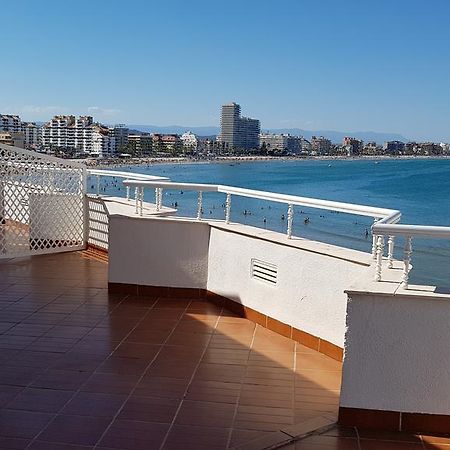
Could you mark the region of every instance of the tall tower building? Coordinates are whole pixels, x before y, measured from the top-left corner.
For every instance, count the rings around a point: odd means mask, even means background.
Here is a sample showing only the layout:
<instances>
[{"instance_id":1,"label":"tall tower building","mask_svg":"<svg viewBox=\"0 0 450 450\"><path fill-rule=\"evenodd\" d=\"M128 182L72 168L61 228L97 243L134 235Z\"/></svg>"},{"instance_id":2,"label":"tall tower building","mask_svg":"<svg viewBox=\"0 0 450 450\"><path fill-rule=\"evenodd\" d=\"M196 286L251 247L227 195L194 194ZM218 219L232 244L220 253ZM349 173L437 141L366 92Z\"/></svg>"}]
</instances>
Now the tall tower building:
<instances>
[{"instance_id":1,"label":"tall tower building","mask_svg":"<svg viewBox=\"0 0 450 450\"><path fill-rule=\"evenodd\" d=\"M223 105L221 113L221 131L217 141L226 147L231 148L247 150L259 148L260 121L258 120L240 116L241 110L240 105L233 103Z\"/></svg>"},{"instance_id":2,"label":"tall tower building","mask_svg":"<svg viewBox=\"0 0 450 450\"><path fill-rule=\"evenodd\" d=\"M240 128L240 116L241 110L239 105L233 102L233 103L223 105L221 113L221 131L219 141L227 147L233 148L235 147L239 147L241 143L239 134Z\"/></svg>"}]
</instances>

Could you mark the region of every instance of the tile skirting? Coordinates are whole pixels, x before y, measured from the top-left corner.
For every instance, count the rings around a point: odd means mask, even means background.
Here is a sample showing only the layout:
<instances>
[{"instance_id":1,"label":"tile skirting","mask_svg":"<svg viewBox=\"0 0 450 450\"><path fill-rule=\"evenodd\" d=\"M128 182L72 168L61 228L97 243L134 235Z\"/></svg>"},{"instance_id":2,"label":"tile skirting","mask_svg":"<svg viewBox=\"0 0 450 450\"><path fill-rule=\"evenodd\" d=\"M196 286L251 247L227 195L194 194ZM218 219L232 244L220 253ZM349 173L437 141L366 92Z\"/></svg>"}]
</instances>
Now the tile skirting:
<instances>
[{"instance_id":1,"label":"tile skirting","mask_svg":"<svg viewBox=\"0 0 450 450\"><path fill-rule=\"evenodd\" d=\"M358 408L340 407L339 412L338 423L342 426L347 426L365 428L374 430L412 432L419 433L448 433L450 429L450 415L398 412L394 411L376 410Z\"/></svg>"},{"instance_id":2,"label":"tile skirting","mask_svg":"<svg viewBox=\"0 0 450 450\"><path fill-rule=\"evenodd\" d=\"M113 293L138 295L145 295L158 297L185 298L194 298L206 300L223 307L238 315L256 323L277 333L338 361L342 361L343 357L343 349L340 347L325 340L281 322L273 318L225 297L202 288L184 288L160 286L150 286L121 283L114 283L108 282L108 290Z\"/></svg>"}]
</instances>

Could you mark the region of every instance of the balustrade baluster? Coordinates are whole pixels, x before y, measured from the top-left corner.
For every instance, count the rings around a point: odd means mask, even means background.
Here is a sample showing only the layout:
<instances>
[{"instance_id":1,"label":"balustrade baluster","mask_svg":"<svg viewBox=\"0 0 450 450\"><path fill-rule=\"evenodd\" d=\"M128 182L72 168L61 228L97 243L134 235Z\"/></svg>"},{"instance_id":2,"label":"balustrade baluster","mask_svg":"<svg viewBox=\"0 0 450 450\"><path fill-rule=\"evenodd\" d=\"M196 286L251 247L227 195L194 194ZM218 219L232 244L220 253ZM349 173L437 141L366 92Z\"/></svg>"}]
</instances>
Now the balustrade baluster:
<instances>
[{"instance_id":1,"label":"balustrade baluster","mask_svg":"<svg viewBox=\"0 0 450 450\"><path fill-rule=\"evenodd\" d=\"M376 268L375 281L381 281L382 273L382 264L384 245L384 236L379 235L377 238L376 249Z\"/></svg>"},{"instance_id":2,"label":"balustrade baluster","mask_svg":"<svg viewBox=\"0 0 450 450\"><path fill-rule=\"evenodd\" d=\"M293 218L294 214L293 205L291 204L288 205L287 220L287 235L288 239L291 239L292 235Z\"/></svg>"},{"instance_id":3,"label":"balustrade baluster","mask_svg":"<svg viewBox=\"0 0 450 450\"><path fill-rule=\"evenodd\" d=\"M405 289L408 289L409 278L409 274L411 267L412 244L412 237L408 235L405 239L404 256L404 268L402 282L401 286Z\"/></svg>"},{"instance_id":4,"label":"balustrade baluster","mask_svg":"<svg viewBox=\"0 0 450 450\"><path fill-rule=\"evenodd\" d=\"M393 265L394 245L394 236L390 235L388 239L388 268L392 269Z\"/></svg>"},{"instance_id":5,"label":"balustrade baluster","mask_svg":"<svg viewBox=\"0 0 450 450\"><path fill-rule=\"evenodd\" d=\"M372 230L372 234L373 234L372 241L372 256L374 260L376 259L377 255L377 237L379 237L375 234L373 232L373 228ZM378 221L378 219L376 218L374 218L374 223L375 225Z\"/></svg>"},{"instance_id":6,"label":"balustrade baluster","mask_svg":"<svg viewBox=\"0 0 450 450\"><path fill-rule=\"evenodd\" d=\"M140 216L144 215L143 214L143 203L144 191L144 187L141 187L139 191L139 198Z\"/></svg>"},{"instance_id":7,"label":"balustrade baluster","mask_svg":"<svg viewBox=\"0 0 450 450\"><path fill-rule=\"evenodd\" d=\"M202 211L203 195L202 191L199 191L198 193L198 197L197 214L197 220L201 220L202 215Z\"/></svg>"},{"instance_id":8,"label":"balustrade baluster","mask_svg":"<svg viewBox=\"0 0 450 450\"><path fill-rule=\"evenodd\" d=\"M225 221L228 225L230 223L231 207L231 194L229 193L227 193L226 200L226 212Z\"/></svg>"},{"instance_id":9,"label":"balustrade baluster","mask_svg":"<svg viewBox=\"0 0 450 450\"><path fill-rule=\"evenodd\" d=\"M135 213L138 214L139 212L139 191L138 187L135 187Z\"/></svg>"}]
</instances>

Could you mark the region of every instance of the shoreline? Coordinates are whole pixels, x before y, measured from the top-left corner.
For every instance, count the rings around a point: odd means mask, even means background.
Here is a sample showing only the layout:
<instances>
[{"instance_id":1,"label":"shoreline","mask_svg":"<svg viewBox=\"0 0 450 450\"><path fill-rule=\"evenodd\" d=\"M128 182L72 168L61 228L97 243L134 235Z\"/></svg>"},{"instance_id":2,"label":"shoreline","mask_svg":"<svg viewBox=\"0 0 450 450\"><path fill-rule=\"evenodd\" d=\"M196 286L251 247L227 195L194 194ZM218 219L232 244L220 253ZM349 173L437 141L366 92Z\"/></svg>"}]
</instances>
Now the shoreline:
<instances>
[{"instance_id":1,"label":"shoreline","mask_svg":"<svg viewBox=\"0 0 450 450\"><path fill-rule=\"evenodd\" d=\"M397 156L385 155L365 155L363 156L354 156L350 157L342 156L310 156L306 157L294 156L279 157L269 156L227 156L212 158L205 158L197 159L182 157L154 158L156 157L121 159L116 158L105 160L88 159L82 160L89 167L94 167L99 169L115 167L152 165L161 164L197 164L245 162L282 161L335 161L382 160L417 160L440 159L449 159L450 155L435 155L431 156L421 155L416 156L408 155Z\"/></svg>"}]
</instances>

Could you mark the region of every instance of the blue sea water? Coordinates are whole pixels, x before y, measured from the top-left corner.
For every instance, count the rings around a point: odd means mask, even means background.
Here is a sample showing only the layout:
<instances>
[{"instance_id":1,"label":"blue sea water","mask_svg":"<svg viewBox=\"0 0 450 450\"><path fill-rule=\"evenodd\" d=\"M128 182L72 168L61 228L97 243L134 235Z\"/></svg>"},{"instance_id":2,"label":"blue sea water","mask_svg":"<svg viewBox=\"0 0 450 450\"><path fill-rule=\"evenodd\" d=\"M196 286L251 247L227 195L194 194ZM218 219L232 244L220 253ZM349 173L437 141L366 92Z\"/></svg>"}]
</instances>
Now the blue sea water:
<instances>
[{"instance_id":1,"label":"blue sea water","mask_svg":"<svg viewBox=\"0 0 450 450\"><path fill-rule=\"evenodd\" d=\"M275 192L389 208L402 210L402 223L450 226L450 159L382 159L377 161L371 160L332 160L268 161L179 164L160 164L149 166L127 166L120 169L155 175L165 175L173 181L223 184ZM307 208L295 207L293 231L295 235L369 252L371 248L371 236L366 237L366 229L370 230L373 219ZM413 244L413 269L410 282L443 286L450 286L450 240L414 239ZM231 220L286 233L287 221L287 205L233 196ZM196 192L164 191L163 202L167 207L177 203L178 215L192 216L196 214L197 196ZM205 218L224 218L224 194L204 193L203 209ZM125 196L125 188L119 184L107 178L101 187L109 194ZM399 238L396 244L395 257L401 260L403 244ZM146 200L154 201L154 193L150 189L145 195ZM305 224L306 216L310 221Z\"/></svg>"}]
</instances>

